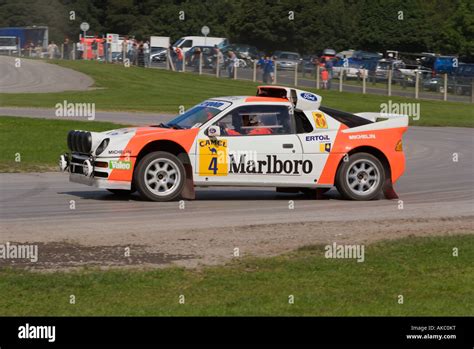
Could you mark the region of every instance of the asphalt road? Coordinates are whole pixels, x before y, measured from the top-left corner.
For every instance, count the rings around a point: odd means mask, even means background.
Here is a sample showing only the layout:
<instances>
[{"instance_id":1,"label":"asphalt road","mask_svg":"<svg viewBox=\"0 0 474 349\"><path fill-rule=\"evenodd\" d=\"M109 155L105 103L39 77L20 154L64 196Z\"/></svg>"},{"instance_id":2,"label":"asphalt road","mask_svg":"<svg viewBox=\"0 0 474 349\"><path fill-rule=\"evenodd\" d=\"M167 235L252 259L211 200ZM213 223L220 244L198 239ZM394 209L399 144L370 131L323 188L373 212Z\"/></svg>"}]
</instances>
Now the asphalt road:
<instances>
[{"instance_id":1,"label":"asphalt road","mask_svg":"<svg viewBox=\"0 0 474 349\"><path fill-rule=\"evenodd\" d=\"M0 93L46 93L68 91L77 91L88 90L93 84L93 78L79 72L52 64L37 60L27 59L20 59L16 57L4 56L0 56Z\"/></svg>"},{"instance_id":2,"label":"asphalt road","mask_svg":"<svg viewBox=\"0 0 474 349\"><path fill-rule=\"evenodd\" d=\"M395 187L402 200L382 200L367 202L342 201L335 190L329 192L327 200L311 200L300 195L278 194L267 188L207 188L197 189L197 200L185 202L184 208L179 208L179 202L157 203L143 201L135 194L128 198L119 198L106 191L69 183L66 174L54 173L0 174L1 194L0 204L1 222L0 241L65 241L93 245L138 244L153 250L178 255L199 255L194 259L187 258L183 263L214 262L230 257L232 245L247 246L247 250L257 254L268 254L310 243L321 242L321 238L330 239L342 235L351 240L365 236L369 241L372 235L382 238L402 236L421 223L425 229L452 233L460 230L474 231L472 220L474 213L474 164L473 160L474 134L472 129L450 128L412 127L405 136L405 151L407 155L407 170ZM459 161L452 161L456 152ZM395 227L397 232L387 233Z\"/></svg>"},{"instance_id":3,"label":"asphalt road","mask_svg":"<svg viewBox=\"0 0 474 349\"><path fill-rule=\"evenodd\" d=\"M111 122L127 125L146 125L157 124L169 120L172 115L160 113L160 114L136 112L116 112L96 111L94 121ZM41 108L8 107L7 107L0 107L0 115L11 116L35 118L40 118L57 119L59 118L55 115L55 109ZM58 119L67 120L86 121L88 120L86 118L80 119L73 117L64 116Z\"/></svg>"},{"instance_id":4,"label":"asphalt road","mask_svg":"<svg viewBox=\"0 0 474 349\"><path fill-rule=\"evenodd\" d=\"M87 262L88 250L83 246L133 246L141 256L152 253L167 261L172 254L173 263L194 266L199 263L217 263L232 257L234 248L239 247L243 254L271 255L309 244L343 241L370 241L416 234L449 234L463 232L473 233L474 201L474 129L413 127L406 132L404 145L407 158L407 171L395 186L401 200L382 200L367 202L342 201L335 190L329 192L326 200L311 200L300 195L280 194L269 188L203 188L197 190L197 200L185 202L183 207L179 202L157 203L142 201L137 194L127 198L119 198L105 191L67 182L67 174L53 173L0 174L0 242L31 242L55 244L53 250L65 252L62 260L55 251L49 265L69 265L71 251ZM9 91L29 89L44 92L60 86L49 82L48 78L34 78L29 82L27 74L15 82L11 80L11 67L0 64L0 82L3 89L6 83ZM169 115L121 112L97 112L95 120L129 124L149 124L169 120ZM0 115L56 118L52 109L37 109L1 107ZM54 69L58 67L39 62L32 62ZM110 250L98 248L99 254ZM110 257L116 261L122 255ZM49 248L41 245L42 252ZM78 87L76 79L71 84ZM452 161L455 155L459 161ZM102 260L100 265L109 263Z\"/></svg>"}]
</instances>

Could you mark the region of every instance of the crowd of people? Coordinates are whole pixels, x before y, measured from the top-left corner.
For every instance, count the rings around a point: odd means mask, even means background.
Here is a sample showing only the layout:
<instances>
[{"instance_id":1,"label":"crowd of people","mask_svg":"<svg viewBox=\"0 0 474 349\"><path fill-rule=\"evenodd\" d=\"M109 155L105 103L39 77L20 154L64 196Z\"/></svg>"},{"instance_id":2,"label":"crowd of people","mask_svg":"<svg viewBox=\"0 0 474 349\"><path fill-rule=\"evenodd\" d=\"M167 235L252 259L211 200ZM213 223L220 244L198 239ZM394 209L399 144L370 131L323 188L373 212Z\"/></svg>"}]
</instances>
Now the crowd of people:
<instances>
[{"instance_id":1,"label":"crowd of people","mask_svg":"<svg viewBox=\"0 0 474 349\"><path fill-rule=\"evenodd\" d=\"M30 41L25 48L29 50L29 55L33 57L45 57L51 59L57 58L70 59L87 59L98 60L102 59L109 60L111 45L106 38L89 38L73 43L66 37L60 48L54 41L50 41L45 51L40 41L36 45ZM151 49L149 41L145 41L125 37L122 42L119 62L128 59L130 64L142 67L148 67L150 64L150 59ZM216 44L211 58L212 62L211 67L222 72L226 71L228 77L233 79L236 67L239 67L239 58L235 52L229 51L224 54ZM196 72L199 68L199 62L202 58L202 54L201 49L197 47L187 61L185 53L181 48L169 45L169 51L171 62L171 69L180 71L183 70L183 64L187 64L193 67ZM276 57L268 55L259 58L256 65L264 84L272 84L275 80L275 73ZM321 85L323 89L330 89L333 76L333 60L323 58L315 58L312 62L315 66L319 66Z\"/></svg>"}]
</instances>

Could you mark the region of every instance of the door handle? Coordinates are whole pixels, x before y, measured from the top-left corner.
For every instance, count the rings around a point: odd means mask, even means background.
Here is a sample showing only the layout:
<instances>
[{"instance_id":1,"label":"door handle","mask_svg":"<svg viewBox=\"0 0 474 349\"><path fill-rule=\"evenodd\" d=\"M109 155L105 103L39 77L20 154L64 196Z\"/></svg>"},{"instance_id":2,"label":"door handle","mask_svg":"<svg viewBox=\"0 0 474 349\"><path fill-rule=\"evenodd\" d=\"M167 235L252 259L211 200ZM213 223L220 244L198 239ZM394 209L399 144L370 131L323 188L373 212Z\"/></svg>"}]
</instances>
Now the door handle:
<instances>
[{"instance_id":1,"label":"door handle","mask_svg":"<svg viewBox=\"0 0 474 349\"><path fill-rule=\"evenodd\" d=\"M290 149L294 147L294 145L292 144L283 144L283 148L288 149Z\"/></svg>"}]
</instances>

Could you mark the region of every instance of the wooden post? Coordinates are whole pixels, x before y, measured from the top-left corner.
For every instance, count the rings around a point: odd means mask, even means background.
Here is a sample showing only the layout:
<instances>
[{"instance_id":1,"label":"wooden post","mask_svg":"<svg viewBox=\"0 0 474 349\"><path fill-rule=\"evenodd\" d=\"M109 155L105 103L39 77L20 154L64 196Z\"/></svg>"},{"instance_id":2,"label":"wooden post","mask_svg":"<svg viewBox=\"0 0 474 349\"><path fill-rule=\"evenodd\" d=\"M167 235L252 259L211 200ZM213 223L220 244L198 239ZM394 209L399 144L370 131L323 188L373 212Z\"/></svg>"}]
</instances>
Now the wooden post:
<instances>
[{"instance_id":1,"label":"wooden post","mask_svg":"<svg viewBox=\"0 0 474 349\"><path fill-rule=\"evenodd\" d=\"M254 60L253 63L253 82L256 82L257 74L257 60Z\"/></svg>"},{"instance_id":2,"label":"wooden post","mask_svg":"<svg viewBox=\"0 0 474 349\"><path fill-rule=\"evenodd\" d=\"M320 89L320 66L319 63L316 67L316 89Z\"/></svg>"},{"instance_id":3,"label":"wooden post","mask_svg":"<svg viewBox=\"0 0 474 349\"><path fill-rule=\"evenodd\" d=\"M273 84L277 84L277 66L276 62L277 63L275 59L274 64L274 75Z\"/></svg>"},{"instance_id":4,"label":"wooden post","mask_svg":"<svg viewBox=\"0 0 474 349\"><path fill-rule=\"evenodd\" d=\"M339 77L339 92L342 92L343 90L342 81L343 83L344 68L341 68L340 74Z\"/></svg>"},{"instance_id":5,"label":"wooden post","mask_svg":"<svg viewBox=\"0 0 474 349\"><path fill-rule=\"evenodd\" d=\"M446 72L444 75L444 89L443 93L444 95L443 97L444 101L447 101L447 97L448 83L448 76Z\"/></svg>"},{"instance_id":6,"label":"wooden post","mask_svg":"<svg viewBox=\"0 0 474 349\"><path fill-rule=\"evenodd\" d=\"M388 71L388 96L391 96L392 80L392 71L390 68Z\"/></svg>"},{"instance_id":7,"label":"wooden post","mask_svg":"<svg viewBox=\"0 0 474 349\"><path fill-rule=\"evenodd\" d=\"M417 72L419 71L415 72L415 99L418 99L419 97L419 72Z\"/></svg>"},{"instance_id":8,"label":"wooden post","mask_svg":"<svg viewBox=\"0 0 474 349\"><path fill-rule=\"evenodd\" d=\"M233 77L234 80L238 79L237 78L237 71L238 67L239 63L238 65L238 60L237 60L232 64L234 64Z\"/></svg>"},{"instance_id":9,"label":"wooden post","mask_svg":"<svg viewBox=\"0 0 474 349\"><path fill-rule=\"evenodd\" d=\"M297 62L295 66L294 81L294 86L296 87L298 84L298 64Z\"/></svg>"},{"instance_id":10,"label":"wooden post","mask_svg":"<svg viewBox=\"0 0 474 349\"><path fill-rule=\"evenodd\" d=\"M202 52L200 52L199 61L199 75L202 75Z\"/></svg>"},{"instance_id":11,"label":"wooden post","mask_svg":"<svg viewBox=\"0 0 474 349\"><path fill-rule=\"evenodd\" d=\"M363 78L363 82L362 89L363 94L366 94L366 84L367 72L369 72L365 69L362 69Z\"/></svg>"}]
</instances>

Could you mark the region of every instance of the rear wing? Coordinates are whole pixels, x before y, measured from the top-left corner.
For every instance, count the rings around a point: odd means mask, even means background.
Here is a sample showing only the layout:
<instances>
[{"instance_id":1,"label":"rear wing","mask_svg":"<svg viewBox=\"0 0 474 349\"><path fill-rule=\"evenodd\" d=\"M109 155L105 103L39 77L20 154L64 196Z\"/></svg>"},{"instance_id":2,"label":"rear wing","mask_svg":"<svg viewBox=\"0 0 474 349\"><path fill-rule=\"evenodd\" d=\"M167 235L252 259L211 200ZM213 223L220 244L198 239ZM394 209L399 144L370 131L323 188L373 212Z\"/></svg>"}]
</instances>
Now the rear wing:
<instances>
[{"instance_id":1,"label":"rear wing","mask_svg":"<svg viewBox=\"0 0 474 349\"><path fill-rule=\"evenodd\" d=\"M268 97L285 98L289 100L293 105L296 109L303 110L314 110L319 109L320 105L321 105L322 97L313 93L297 89L281 86L277 86L272 85L268 86L258 86L257 91L257 96L264 97Z\"/></svg>"},{"instance_id":2,"label":"rear wing","mask_svg":"<svg viewBox=\"0 0 474 349\"><path fill-rule=\"evenodd\" d=\"M375 125L379 126L383 126L383 128L391 128L408 127L409 121L409 117L408 115L388 113L366 112L358 113L354 114L376 124L371 124L373 129Z\"/></svg>"}]
</instances>

